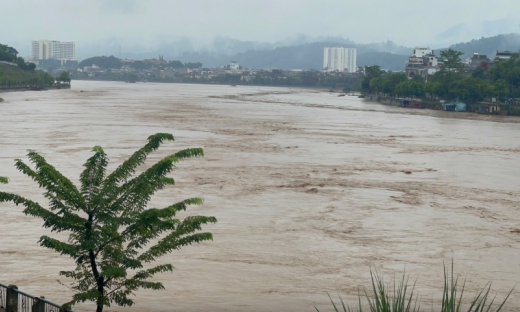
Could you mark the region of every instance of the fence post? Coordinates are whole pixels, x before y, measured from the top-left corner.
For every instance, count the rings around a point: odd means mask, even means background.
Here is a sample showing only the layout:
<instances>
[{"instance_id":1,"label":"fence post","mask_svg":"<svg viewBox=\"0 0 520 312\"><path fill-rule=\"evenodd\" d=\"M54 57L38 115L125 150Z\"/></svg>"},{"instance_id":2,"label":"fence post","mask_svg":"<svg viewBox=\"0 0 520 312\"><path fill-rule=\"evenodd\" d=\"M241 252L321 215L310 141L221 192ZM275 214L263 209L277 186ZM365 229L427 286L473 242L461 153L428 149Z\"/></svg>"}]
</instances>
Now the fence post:
<instances>
[{"instance_id":1,"label":"fence post","mask_svg":"<svg viewBox=\"0 0 520 312\"><path fill-rule=\"evenodd\" d=\"M44 299L46 298L42 296L39 298L34 298L33 300L33 304L31 308L31 312L45 312L45 302L39 299Z\"/></svg>"},{"instance_id":2,"label":"fence post","mask_svg":"<svg viewBox=\"0 0 520 312\"><path fill-rule=\"evenodd\" d=\"M8 285L6 293L6 312L18 312L18 293L15 291L19 288L15 285Z\"/></svg>"}]
</instances>

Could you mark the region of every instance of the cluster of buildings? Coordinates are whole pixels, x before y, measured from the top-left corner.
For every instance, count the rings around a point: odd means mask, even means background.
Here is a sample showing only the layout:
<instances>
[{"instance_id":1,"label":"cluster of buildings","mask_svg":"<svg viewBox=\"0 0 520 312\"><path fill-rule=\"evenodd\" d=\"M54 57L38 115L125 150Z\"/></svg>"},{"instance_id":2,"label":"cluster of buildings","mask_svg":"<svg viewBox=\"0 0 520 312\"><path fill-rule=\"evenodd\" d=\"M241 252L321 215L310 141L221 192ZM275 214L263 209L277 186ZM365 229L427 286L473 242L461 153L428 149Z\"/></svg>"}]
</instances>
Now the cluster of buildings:
<instances>
[{"instance_id":1,"label":"cluster of buildings","mask_svg":"<svg viewBox=\"0 0 520 312\"><path fill-rule=\"evenodd\" d=\"M101 68L95 64L81 68L77 68L73 73L78 77L93 78L102 78L108 75L135 75L139 80L146 81L152 81L159 80L174 81L180 79L211 80L227 77L240 82L249 82L255 77L269 78L282 77L290 73L302 72L300 70L288 71L284 71L276 69L270 70L255 70L241 67L238 62L234 61L224 66L215 68L197 67L172 67L165 61L153 58L141 61L149 66L145 68L138 68L133 64L137 61L125 59L120 61L124 64L119 68Z\"/></svg>"},{"instance_id":2,"label":"cluster of buildings","mask_svg":"<svg viewBox=\"0 0 520 312\"><path fill-rule=\"evenodd\" d=\"M72 70L86 77L94 78L107 73L120 74L136 74L143 78L153 76L161 79L165 79L177 77L181 75L196 78L213 78L225 75L240 75L241 81L249 81L262 70L243 69L237 62L233 62L221 68L174 68L168 67L168 62L161 56L157 59L153 59L143 60L144 63L151 64L153 68L143 69L136 69L133 65L134 60L121 60L123 64L122 68L107 69L94 65L83 68L77 68L78 62L76 59L76 46L74 42L67 42L52 40L34 40L31 45L31 57L28 61L36 64L38 68L47 70L50 68L65 68ZM336 75L339 74L352 74L358 72L357 61L357 50L354 48L332 47L324 47L323 66L323 73ZM286 72L299 72L297 70Z\"/></svg>"},{"instance_id":3,"label":"cluster of buildings","mask_svg":"<svg viewBox=\"0 0 520 312\"><path fill-rule=\"evenodd\" d=\"M261 71L242 68L236 61L220 68L177 68L169 67L163 56L156 58L142 61L153 66L146 69L134 69L133 60L122 60L123 67L115 69L104 69L95 65L85 68L77 69L78 73L83 73L89 77L95 77L108 71L115 74L126 74L131 73L136 74L143 78L152 76L161 79L172 79L179 76L197 78L213 78L225 75L240 76L241 81L249 81ZM32 48L31 59L26 60L34 63L40 68L61 68L76 69L78 63L76 59L75 42L66 42L51 40L37 40L32 42ZM350 75L362 72L357 65L357 49L341 47L325 47L323 54L323 63L322 74L337 75ZM427 77L436 73L441 68L442 60L436 55L434 50L426 47L416 47L406 63L404 72L410 79L417 76ZM494 61L485 55L475 53L465 61L465 71L472 71L479 67L486 71L491 67ZM501 52L497 51L495 58L504 59L511 57L512 52L508 51ZM298 72L298 70L288 72Z\"/></svg>"},{"instance_id":4,"label":"cluster of buildings","mask_svg":"<svg viewBox=\"0 0 520 312\"><path fill-rule=\"evenodd\" d=\"M416 47L406 63L405 70L406 75L410 78L417 76L421 76L425 77L433 74L440 69L440 65L438 57L435 55L434 50L427 48Z\"/></svg>"},{"instance_id":5,"label":"cluster of buildings","mask_svg":"<svg viewBox=\"0 0 520 312\"><path fill-rule=\"evenodd\" d=\"M433 49L421 47L416 47L406 63L405 68L405 72L408 78L413 78L416 76L421 76L426 78L430 75L434 74L441 69L442 59L436 56ZM506 51L501 52L497 50L495 58L491 59L486 55L475 53L464 61L464 71L471 72L481 67L486 73L493 64L494 59L505 59L509 59L514 52Z\"/></svg>"},{"instance_id":6,"label":"cluster of buildings","mask_svg":"<svg viewBox=\"0 0 520 312\"><path fill-rule=\"evenodd\" d=\"M195 64L183 64L182 68L170 62L163 61L159 58L139 61L129 60L121 60L122 64L119 68L103 68L95 64L70 71L73 79L119 80L130 82L140 81L157 82L184 82L230 84L262 84L285 85L312 85L312 81L316 82L323 81L341 81L348 77L360 76L360 72L354 73L335 71L316 70L312 71L269 69L251 69L242 67L239 63L234 61L224 66L211 68L199 66L191 66Z\"/></svg>"},{"instance_id":7,"label":"cluster of buildings","mask_svg":"<svg viewBox=\"0 0 520 312\"><path fill-rule=\"evenodd\" d=\"M51 40L34 40L31 45L31 58L26 61L28 61L36 64L38 68L59 67L74 68L78 63L76 59L76 47L74 42L66 42Z\"/></svg>"}]
</instances>

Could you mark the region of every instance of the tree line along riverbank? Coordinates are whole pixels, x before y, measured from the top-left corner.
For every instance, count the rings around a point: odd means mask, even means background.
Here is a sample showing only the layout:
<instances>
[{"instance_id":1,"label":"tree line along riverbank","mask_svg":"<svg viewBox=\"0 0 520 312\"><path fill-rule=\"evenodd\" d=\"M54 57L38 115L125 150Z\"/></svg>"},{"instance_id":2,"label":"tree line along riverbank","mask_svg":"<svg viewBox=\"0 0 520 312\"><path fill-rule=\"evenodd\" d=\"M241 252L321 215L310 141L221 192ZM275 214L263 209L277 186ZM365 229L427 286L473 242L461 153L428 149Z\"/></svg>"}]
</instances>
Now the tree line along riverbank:
<instances>
[{"instance_id":1,"label":"tree line along riverbank","mask_svg":"<svg viewBox=\"0 0 520 312\"><path fill-rule=\"evenodd\" d=\"M413 101L417 107L438 109L442 103L455 102L462 102L469 106L467 110L481 112L481 106L489 105L496 106L502 112L506 111L510 115L520 115L520 54L514 52L509 59L495 59L492 65L487 68L481 67L471 70L465 67L460 58L462 53L451 49L441 52L442 65L439 71L426 77L416 76L411 79L404 73L389 73L382 70L377 66L370 66L365 68L365 76L362 82L362 90L366 97L385 103L394 103L406 100Z\"/></svg>"},{"instance_id":2,"label":"tree line along riverbank","mask_svg":"<svg viewBox=\"0 0 520 312\"><path fill-rule=\"evenodd\" d=\"M437 110L445 110L450 111L451 109L446 109L446 105L451 106L454 102L444 103L438 100L411 99L397 98L386 96L370 95L366 95L364 99L366 101L377 102L381 104L411 108L415 108ZM499 115L520 116L520 104L516 101L509 104L485 102L469 103L465 103L465 112L472 112L482 114Z\"/></svg>"}]
</instances>

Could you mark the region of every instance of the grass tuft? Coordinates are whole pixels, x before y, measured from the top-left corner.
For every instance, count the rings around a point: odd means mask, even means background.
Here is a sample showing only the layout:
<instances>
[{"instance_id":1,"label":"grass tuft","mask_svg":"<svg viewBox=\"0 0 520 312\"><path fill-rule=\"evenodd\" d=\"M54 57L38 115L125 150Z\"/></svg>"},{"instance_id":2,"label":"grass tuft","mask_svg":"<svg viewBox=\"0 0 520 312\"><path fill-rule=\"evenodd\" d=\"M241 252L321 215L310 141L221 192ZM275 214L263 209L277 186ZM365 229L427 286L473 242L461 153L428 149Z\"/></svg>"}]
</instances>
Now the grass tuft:
<instances>
[{"instance_id":1,"label":"grass tuft","mask_svg":"<svg viewBox=\"0 0 520 312\"><path fill-rule=\"evenodd\" d=\"M364 296L358 293L358 304L357 308L351 308L339 295L339 303L335 302L330 295L327 293L333 308L335 312L363 312L362 297L366 297L368 307L370 312L420 312L420 304L418 298L414 293L416 282L410 285L409 279L404 272L398 283L394 277L393 285L384 282L383 274L371 268L371 294L364 288ZM450 271L444 263L444 283L441 307L439 312L500 312L513 291L514 286L500 305L494 307L495 297L491 297L490 292L492 283L488 282L475 296L468 304L464 304L464 296L466 281L464 280L461 285L458 278L454 276L454 264L452 260ZM437 311L432 307L431 312ZM315 307L316 311L321 311Z\"/></svg>"}]
</instances>

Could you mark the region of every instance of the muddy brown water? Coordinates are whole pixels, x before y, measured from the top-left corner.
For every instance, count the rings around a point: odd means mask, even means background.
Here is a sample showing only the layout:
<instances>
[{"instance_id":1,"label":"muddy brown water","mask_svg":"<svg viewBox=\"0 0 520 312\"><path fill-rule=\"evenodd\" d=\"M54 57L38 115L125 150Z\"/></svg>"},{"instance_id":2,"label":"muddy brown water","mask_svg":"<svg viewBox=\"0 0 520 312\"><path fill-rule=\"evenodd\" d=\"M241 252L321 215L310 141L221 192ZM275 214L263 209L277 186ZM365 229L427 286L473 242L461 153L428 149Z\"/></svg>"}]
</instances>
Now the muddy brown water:
<instances>
[{"instance_id":1,"label":"muddy brown water","mask_svg":"<svg viewBox=\"0 0 520 312\"><path fill-rule=\"evenodd\" d=\"M370 266L381 269L389 281L405 269L416 284L424 306L438 305L442 286L443 263L454 259L456 272L467 281L468 298L489 280L493 281L493 292L500 300L520 279L520 219L520 124L516 118L405 109L364 102L356 97L337 97L326 92L282 88L163 84L134 84L74 81L72 90L10 93L3 94L4 102L0 104L0 176L9 176L12 182L0 188L40 201L42 191L13 167L13 158L24 158L27 149L37 150L67 176L76 181L93 146L102 145L111 159L111 169L142 145L150 134L163 131L174 134L176 142L167 144L149 159L150 163L169 153L185 147L204 147L205 158L182 161L172 174L178 184L156 195L149 206L160 207L192 196L203 196L206 202L203 206L191 208L190 213L217 216L219 223L205 228L214 233L214 241L176 251L160 260L175 265L175 272L156 276L167 288L161 291L138 291L132 308L110 307L109 311L314 311L314 306L328 310L326 291L354 302L359 287L369 287ZM73 269L72 260L37 246L38 237L49 233L40 220L22 215L20 206L1 204L0 209L0 283L17 285L21 290L61 303L66 301L72 292L57 283L59 269ZM520 293L516 291L507 305L510 312L520 309ZM79 311L93 310L83 305L75 308Z\"/></svg>"}]
</instances>

